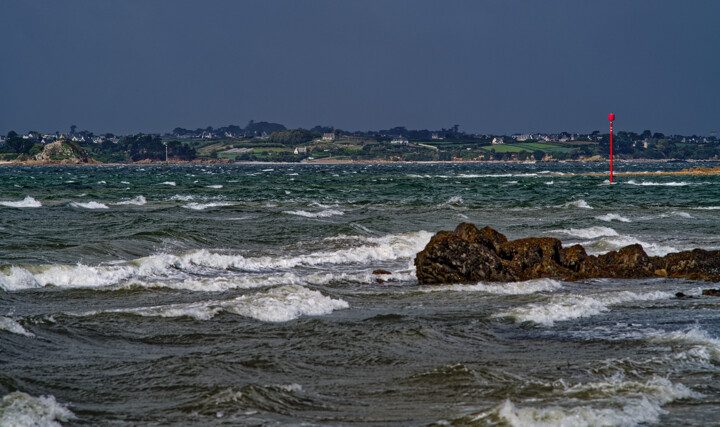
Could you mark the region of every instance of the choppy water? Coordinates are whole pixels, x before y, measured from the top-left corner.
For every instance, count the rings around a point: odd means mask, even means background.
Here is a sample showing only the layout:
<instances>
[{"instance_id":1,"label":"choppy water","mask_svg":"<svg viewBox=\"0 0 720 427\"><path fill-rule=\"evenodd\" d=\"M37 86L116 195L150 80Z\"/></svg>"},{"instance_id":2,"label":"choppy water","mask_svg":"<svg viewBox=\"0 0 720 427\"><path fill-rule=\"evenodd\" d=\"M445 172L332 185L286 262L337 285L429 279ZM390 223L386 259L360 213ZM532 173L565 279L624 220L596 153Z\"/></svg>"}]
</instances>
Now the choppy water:
<instances>
[{"instance_id":1,"label":"choppy water","mask_svg":"<svg viewBox=\"0 0 720 427\"><path fill-rule=\"evenodd\" d=\"M640 241L651 255L697 247L720 249L720 177L661 176L617 177L614 186L601 177L573 176L569 173L604 171L605 165L536 165L344 165L136 167L2 167L0 176L0 425L143 425L147 424L314 425L710 425L720 423L720 299L700 296L702 290L719 284L678 280L596 280L574 283L546 280L507 284L489 283L427 287L418 286L411 261L436 231L467 221L496 228L510 237L554 236L598 254ZM621 171L676 170L688 164L619 164ZM394 272L379 284L371 272L378 267ZM693 298L675 299L678 290Z\"/></svg>"}]
</instances>

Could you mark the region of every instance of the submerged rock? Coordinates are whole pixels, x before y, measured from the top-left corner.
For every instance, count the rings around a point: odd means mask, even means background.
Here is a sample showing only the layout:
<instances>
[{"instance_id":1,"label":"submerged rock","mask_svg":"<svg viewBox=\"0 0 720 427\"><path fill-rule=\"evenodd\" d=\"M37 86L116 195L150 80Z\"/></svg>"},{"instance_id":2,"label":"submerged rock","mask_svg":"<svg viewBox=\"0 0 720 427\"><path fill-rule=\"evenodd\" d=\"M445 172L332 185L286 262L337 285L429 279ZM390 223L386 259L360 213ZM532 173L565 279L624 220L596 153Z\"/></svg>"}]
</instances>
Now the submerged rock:
<instances>
[{"instance_id":1,"label":"submerged rock","mask_svg":"<svg viewBox=\"0 0 720 427\"><path fill-rule=\"evenodd\" d=\"M706 289L702 291L702 295L711 296L720 296L720 289Z\"/></svg>"},{"instance_id":2,"label":"submerged rock","mask_svg":"<svg viewBox=\"0 0 720 427\"><path fill-rule=\"evenodd\" d=\"M520 281L543 278L550 278L574 281L592 278L631 278L668 277L712 281L720 281L720 251L706 251L701 249L669 254L664 257L649 257L640 244L631 245L599 256L588 255L580 244L563 249L560 240L552 238L528 238L509 241L504 235L489 227L478 229L474 224L462 223L453 231L439 231L415 258L416 274L420 284L458 283L484 281Z\"/></svg>"}]
</instances>

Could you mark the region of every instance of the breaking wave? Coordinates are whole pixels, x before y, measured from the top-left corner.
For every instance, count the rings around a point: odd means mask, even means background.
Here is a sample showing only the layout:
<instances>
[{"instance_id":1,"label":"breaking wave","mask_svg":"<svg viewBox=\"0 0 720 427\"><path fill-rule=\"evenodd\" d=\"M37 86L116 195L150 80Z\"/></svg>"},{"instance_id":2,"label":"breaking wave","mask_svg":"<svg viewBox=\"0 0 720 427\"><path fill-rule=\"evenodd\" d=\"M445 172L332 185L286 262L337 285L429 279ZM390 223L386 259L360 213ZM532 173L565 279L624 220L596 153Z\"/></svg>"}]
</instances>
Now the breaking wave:
<instances>
[{"instance_id":1,"label":"breaking wave","mask_svg":"<svg viewBox=\"0 0 720 427\"><path fill-rule=\"evenodd\" d=\"M35 337L35 334L28 331L19 323L13 319L6 317L0 316L0 330L3 330L20 335L23 335L29 337Z\"/></svg>"},{"instance_id":2,"label":"breaking wave","mask_svg":"<svg viewBox=\"0 0 720 427\"><path fill-rule=\"evenodd\" d=\"M145 197L141 195L129 200L121 201L113 204L118 205L137 205L139 206L144 205L148 202L147 201Z\"/></svg>"},{"instance_id":3,"label":"breaking wave","mask_svg":"<svg viewBox=\"0 0 720 427\"><path fill-rule=\"evenodd\" d=\"M604 381L568 386L561 380L553 384L553 392L564 399L573 401L576 396L594 395L600 399L610 397L616 399L618 403L609 407L598 408L587 406L562 407L558 406L544 407L519 407L508 400L492 409L474 416L472 420L476 422L485 419L497 419L513 426L633 426L643 423L657 423L662 415L666 413L662 406L679 399L703 397L682 384L673 383L666 378L654 375L645 382L628 380L623 376L617 375Z\"/></svg>"},{"instance_id":4,"label":"breaking wave","mask_svg":"<svg viewBox=\"0 0 720 427\"><path fill-rule=\"evenodd\" d=\"M42 203L30 196L26 196L24 200L18 201L0 201L0 205L8 207L19 208L37 208L42 206Z\"/></svg>"},{"instance_id":5,"label":"breaking wave","mask_svg":"<svg viewBox=\"0 0 720 427\"><path fill-rule=\"evenodd\" d=\"M495 315L497 317L510 317L519 322L532 322L546 326L553 326L555 322L593 316L610 310L611 306L630 302L651 301L673 297L671 293L659 291L644 293L636 293L628 291L623 291L618 293L587 296L575 295L567 295L553 296L548 303L535 303L515 308Z\"/></svg>"},{"instance_id":6,"label":"breaking wave","mask_svg":"<svg viewBox=\"0 0 720 427\"><path fill-rule=\"evenodd\" d=\"M193 202L183 206L185 208L195 210L204 210L210 208L218 207L231 206L235 203L227 202L221 202L201 203L197 203Z\"/></svg>"},{"instance_id":7,"label":"breaking wave","mask_svg":"<svg viewBox=\"0 0 720 427\"><path fill-rule=\"evenodd\" d=\"M697 326L688 330L668 332L655 333L650 336L649 341L654 342L689 345L690 349L675 355L675 359L699 359L716 363L720 363L720 339L712 337L704 330Z\"/></svg>"},{"instance_id":8,"label":"breaking wave","mask_svg":"<svg viewBox=\"0 0 720 427\"><path fill-rule=\"evenodd\" d=\"M631 220L621 215L613 213L608 213L608 214L594 217L596 218L596 219L608 222L615 221L617 221L627 223L632 222Z\"/></svg>"},{"instance_id":9,"label":"breaking wave","mask_svg":"<svg viewBox=\"0 0 720 427\"><path fill-rule=\"evenodd\" d=\"M90 316L102 313L125 313L151 317L190 317L200 320L207 320L211 319L220 312L226 312L267 322L284 322L296 319L302 316L319 316L329 314L336 310L349 308L349 303L341 299L335 299L325 296L318 291L311 290L298 285L285 285L265 292L242 296L223 301L212 301L126 309L95 311L79 314L83 316Z\"/></svg>"},{"instance_id":10,"label":"breaking wave","mask_svg":"<svg viewBox=\"0 0 720 427\"><path fill-rule=\"evenodd\" d=\"M587 239L591 239L599 237L610 236L618 236L618 233L613 229L608 227L594 226L589 228L577 229L573 228L560 230L554 230L553 232L565 234L576 237Z\"/></svg>"},{"instance_id":11,"label":"breaking wave","mask_svg":"<svg viewBox=\"0 0 720 427\"><path fill-rule=\"evenodd\" d=\"M34 426L59 427L61 422L67 422L76 417L71 411L61 404L57 402L54 396L41 396L37 398L23 392L16 391L2 397L0 401L0 425L7 426Z\"/></svg>"},{"instance_id":12,"label":"breaking wave","mask_svg":"<svg viewBox=\"0 0 720 427\"><path fill-rule=\"evenodd\" d=\"M563 205L556 206L554 207L566 208L570 208L572 207L586 209L593 209L593 207L588 204L585 200L581 199L573 201L569 202L568 202Z\"/></svg>"},{"instance_id":13,"label":"breaking wave","mask_svg":"<svg viewBox=\"0 0 720 427\"><path fill-rule=\"evenodd\" d=\"M312 218L323 218L327 217L340 215L344 215L343 211L332 209L329 209L318 212L310 212L302 210L290 211L284 211L283 213L305 217Z\"/></svg>"},{"instance_id":14,"label":"breaking wave","mask_svg":"<svg viewBox=\"0 0 720 427\"><path fill-rule=\"evenodd\" d=\"M7 291L37 288L46 286L94 288L118 285L132 279L155 280L158 286L182 286L188 274L206 274L208 269L217 270L240 270L248 272L264 272L280 268L289 269L300 266L312 266L346 264L360 264L372 261L390 261L400 259L410 260L430 241L431 233L422 231L412 233L374 237L356 237L364 244L334 251L321 251L295 256L270 256L248 257L237 254L220 254L205 249L193 251L181 255L167 254L159 254L114 265L87 266L82 264L72 265L53 265L21 267L13 266L0 273L0 289ZM244 287L243 283L254 283L263 279L246 278L233 278L235 284L227 286ZM187 282L187 290L195 287L196 282ZM410 280L406 276L396 276L397 280ZM295 283L286 276L284 280ZM281 273L272 277L284 277Z\"/></svg>"},{"instance_id":15,"label":"breaking wave","mask_svg":"<svg viewBox=\"0 0 720 427\"><path fill-rule=\"evenodd\" d=\"M633 180L630 180L626 183L630 185L641 186L685 186L692 185L692 183L686 182L651 182L647 181L637 182Z\"/></svg>"},{"instance_id":16,"label":"breaking wave","mask_svg":"<svg viewBox=\"0 0 720 427\"><path fill-rule=\"evenodd\" d=\"M90 202L83 203L81 202L72 202L71 201L70 206L77 208L89 209L93 210L100 209L109 209L109 207L105 204L93 201Z\"/></svg>"},{"instance_id":17,"label":"breaking wave","mask_svg":"<svg viewBox=\"0 0 720 427\"><path fill-rule=\"evenodd\" d=\"M507 295L518 295L531 294L539 292L550 292L560 289L564 286L561 281L550 279L537 279L521 282L512 282L497 284L480 283L472 285L465 285L457 284L425 287L421 289L424 292L442 292L446 291L469 292L483 292L492 294Z\"/></svg>"}]
</instances>

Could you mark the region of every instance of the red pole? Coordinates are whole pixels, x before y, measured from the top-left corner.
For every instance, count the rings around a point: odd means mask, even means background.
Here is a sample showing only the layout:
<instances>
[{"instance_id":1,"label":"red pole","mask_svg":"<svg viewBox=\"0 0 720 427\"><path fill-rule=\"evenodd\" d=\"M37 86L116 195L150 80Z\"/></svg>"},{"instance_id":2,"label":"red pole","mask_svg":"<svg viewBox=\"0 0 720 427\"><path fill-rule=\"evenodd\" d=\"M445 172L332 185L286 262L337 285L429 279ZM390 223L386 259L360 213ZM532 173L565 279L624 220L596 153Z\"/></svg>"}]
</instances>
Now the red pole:
<instances>
[{"instance_id":1,"label":"red pole","mask_svg":"<svg viewBox=\"0 0 720 427\"><path fill-rule=\"evenodd\" d=\"M610 181L612 184L613 180L613 123L614 122L610 121Z\"/></svg>"}]
</instances>

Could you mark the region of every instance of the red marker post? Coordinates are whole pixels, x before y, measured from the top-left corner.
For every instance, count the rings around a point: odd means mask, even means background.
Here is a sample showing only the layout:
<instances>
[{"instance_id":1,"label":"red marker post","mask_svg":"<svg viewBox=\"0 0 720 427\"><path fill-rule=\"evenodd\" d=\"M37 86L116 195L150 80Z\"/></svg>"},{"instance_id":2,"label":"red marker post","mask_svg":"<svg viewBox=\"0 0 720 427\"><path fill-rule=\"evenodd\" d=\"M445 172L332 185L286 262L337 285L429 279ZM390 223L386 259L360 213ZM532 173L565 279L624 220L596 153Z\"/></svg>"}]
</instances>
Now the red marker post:
<instances>
[{"instance_id":1,"label":"red marker post","mask_svg":"<svg viewBox=\"0 0 720 427\"><path fill-rule=\"evenodd\" d=\"M615 119L615 114L610 113L612 114L607 115L610 122L610 183L614 182L613 181L613 122Z\"/></svg>"}]
</instances>

